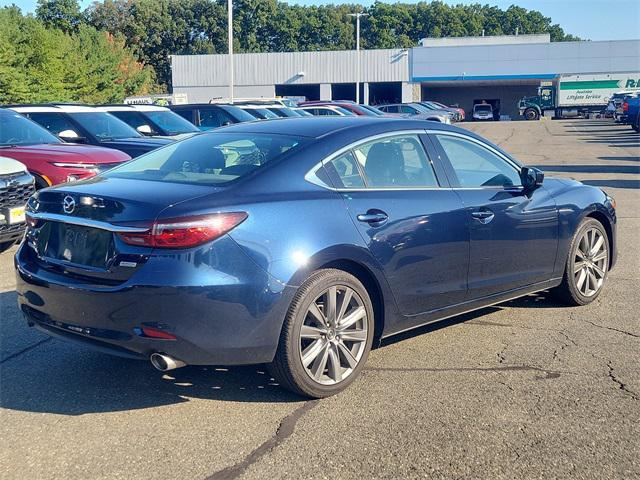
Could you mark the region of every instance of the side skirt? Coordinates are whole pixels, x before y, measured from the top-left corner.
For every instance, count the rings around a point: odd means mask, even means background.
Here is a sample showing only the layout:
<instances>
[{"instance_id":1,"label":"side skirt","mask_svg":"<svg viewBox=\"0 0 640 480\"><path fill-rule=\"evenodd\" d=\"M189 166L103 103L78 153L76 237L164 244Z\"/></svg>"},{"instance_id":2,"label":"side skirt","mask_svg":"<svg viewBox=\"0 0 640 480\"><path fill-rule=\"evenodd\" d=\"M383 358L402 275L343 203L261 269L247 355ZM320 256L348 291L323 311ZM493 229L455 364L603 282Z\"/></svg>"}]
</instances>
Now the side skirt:
<instances>
[{"instance_id":1,"label":"side skirt","mask_svg":"<svg viewBox=\"0 0 640 480\"><path fill-rule=\"evenodd\" d=\"M552 288L557 286L562 282L562 278L555 278L547 281L537 283L523 287L464 302L451 306L410 317L408 316L403 317L403 324L412 323L409 327L383 334L381 339L385 339L426 325L501 303L534 293Z\"/></svg>"}]
</instances>

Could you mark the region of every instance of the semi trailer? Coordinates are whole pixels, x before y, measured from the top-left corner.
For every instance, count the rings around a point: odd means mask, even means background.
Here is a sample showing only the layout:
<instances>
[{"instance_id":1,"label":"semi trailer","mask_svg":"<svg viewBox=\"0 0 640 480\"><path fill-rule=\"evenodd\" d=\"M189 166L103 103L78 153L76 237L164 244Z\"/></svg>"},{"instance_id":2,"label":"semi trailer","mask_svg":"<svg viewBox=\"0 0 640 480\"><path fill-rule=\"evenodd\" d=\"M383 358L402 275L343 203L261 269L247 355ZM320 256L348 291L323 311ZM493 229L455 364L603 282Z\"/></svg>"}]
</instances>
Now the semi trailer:
<instances>
[{"instance_id":1,"label":"semi trailer","mask_svg":"<svg viewBox=\"0 0 640 480\"><path fill-rule=\"evenodd\" d=\"M519 113L527 120L536 120L543 116L563 118L586 116L592 113L600 113L605 110L611 96L622 89L632 91L640 91L640 72L633 72L629 73L611 73L568 75L560 75L553 81L542 83L538 89L538 95L522 98L518 103Z\"/></svg>"}]
</instances>

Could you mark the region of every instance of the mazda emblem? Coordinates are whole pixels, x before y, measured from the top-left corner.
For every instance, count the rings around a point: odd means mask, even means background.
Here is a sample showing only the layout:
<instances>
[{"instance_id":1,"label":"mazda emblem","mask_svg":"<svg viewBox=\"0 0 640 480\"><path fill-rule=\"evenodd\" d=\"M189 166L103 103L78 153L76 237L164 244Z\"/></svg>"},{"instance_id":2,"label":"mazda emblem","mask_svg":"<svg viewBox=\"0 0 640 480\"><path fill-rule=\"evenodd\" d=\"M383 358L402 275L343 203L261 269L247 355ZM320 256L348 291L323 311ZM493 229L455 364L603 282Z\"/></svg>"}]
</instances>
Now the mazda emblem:
<instances>
[{"instance_id":1,"label":"mazda emblem","mask_svg":"<svg viewBox=\"0 0 640 480\"><path fill-rule=\"evenodd\" d=\"M63 202L63 209L65 213L70 214L74 211L76 204L74 198L68 195L64 197Z\"/></svg>"}]
</instances>

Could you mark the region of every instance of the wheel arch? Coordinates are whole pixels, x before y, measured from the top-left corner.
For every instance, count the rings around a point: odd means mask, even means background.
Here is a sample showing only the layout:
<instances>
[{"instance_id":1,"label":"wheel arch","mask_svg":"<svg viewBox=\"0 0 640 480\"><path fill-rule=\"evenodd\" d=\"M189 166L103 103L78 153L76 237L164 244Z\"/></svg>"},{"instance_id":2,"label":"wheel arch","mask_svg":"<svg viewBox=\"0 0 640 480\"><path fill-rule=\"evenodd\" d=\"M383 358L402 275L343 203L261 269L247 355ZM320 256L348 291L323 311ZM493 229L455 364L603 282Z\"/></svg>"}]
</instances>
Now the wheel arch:
<instances>
[{"instance_id":1,"label":"wheel arch","mask_svg":"<svg viewBox=\"0 0 640 480\"><path fill-rule=\"evenodd\" d=\"M382 337L385 323L385 301L383 291L374 273L365 266L359 263L349 259L336 259L320 266L319 269L330 268L344 271L354 276L363 284L369 295L374 309L374 345L377 345Z\"/></svg>"},{"instance_id":2,"label":"wheel arch","mask_svg":"<svg viewBox=\"0 0 640 480\"><path fill-rule=\"evenodd\" d=\"M608 263L609 263L608 267L609 271L612 268L614 256L612 251L615 247L614 246L613 230L611 222L608 216L598 210L593 210L585 215L584 219L591 218L596 220L602 224L605 230L609 244L610 252Z\"/></svg>"}]
</instances>

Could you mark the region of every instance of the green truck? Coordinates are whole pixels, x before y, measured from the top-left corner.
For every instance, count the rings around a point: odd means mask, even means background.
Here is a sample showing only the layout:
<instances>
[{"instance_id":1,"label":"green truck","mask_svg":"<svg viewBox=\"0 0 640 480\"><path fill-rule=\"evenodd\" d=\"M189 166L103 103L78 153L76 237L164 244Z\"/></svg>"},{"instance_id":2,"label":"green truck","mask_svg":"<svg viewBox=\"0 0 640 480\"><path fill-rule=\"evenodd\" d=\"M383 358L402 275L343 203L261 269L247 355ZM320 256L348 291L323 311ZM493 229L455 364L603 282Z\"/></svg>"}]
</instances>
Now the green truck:
<instances>
[{"instance_id":1,"label":"green truck","mask_svg":"<svg viewBox=\"0 0 640 480\"><path fill-rule=\"evenodd\" d=\"M543 82L539 88L536 96L522 98L518 103L519 113L527 120L536 120L543 116L563 118L586 116L592 113L599 113L604 111L611 96L618 91L623 90L635 91L640 89L640 72L610 74L606 73L596 74L560 75L553 81Z\"/></svg>"}]
</instances>

